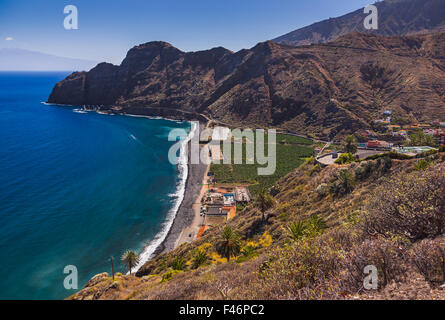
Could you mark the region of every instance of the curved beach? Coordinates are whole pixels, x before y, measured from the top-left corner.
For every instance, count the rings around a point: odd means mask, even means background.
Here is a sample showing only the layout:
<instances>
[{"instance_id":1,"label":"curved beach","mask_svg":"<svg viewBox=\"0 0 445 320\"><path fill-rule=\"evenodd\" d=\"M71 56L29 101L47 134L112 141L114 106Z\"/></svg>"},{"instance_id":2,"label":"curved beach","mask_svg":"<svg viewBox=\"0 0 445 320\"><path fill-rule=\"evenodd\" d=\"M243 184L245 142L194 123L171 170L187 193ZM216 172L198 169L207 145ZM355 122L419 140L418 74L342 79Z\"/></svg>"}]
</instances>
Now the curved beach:
<instances>
[{"instance_id":1,"label":"curved beach","mask_svg":"<svg viewBox=\"0 0 445 320\"><path fill-rule=\"evenodd\" d=\"M180 175L186 176L185 181L181 181L177 189L177 202L168 214L161 230L155 238L146 246L141 254L141 261L136 268L140 269L148 260L161 253L173 250L177 242L184 230L192 224L195 218L195 214L193 210L193 205L199 198L201 193L203 180L204 180L208 167L206 164L190 164L190 138L194 131L191 131L187 141L189 145L188 150L188 154L184 163L179 164ZM201 130L204 124L200 124Z\"/></svg>"}]
</instances>

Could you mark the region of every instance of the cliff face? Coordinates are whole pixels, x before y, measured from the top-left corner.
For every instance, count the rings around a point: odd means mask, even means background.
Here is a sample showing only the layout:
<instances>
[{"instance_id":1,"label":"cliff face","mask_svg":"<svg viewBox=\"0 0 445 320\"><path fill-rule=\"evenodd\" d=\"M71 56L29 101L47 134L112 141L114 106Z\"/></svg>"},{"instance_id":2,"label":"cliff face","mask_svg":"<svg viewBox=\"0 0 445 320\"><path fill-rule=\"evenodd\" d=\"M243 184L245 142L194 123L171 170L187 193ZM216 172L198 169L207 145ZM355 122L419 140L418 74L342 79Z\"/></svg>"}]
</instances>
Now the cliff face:
<instances>
[{"instance_id":1,"label":"cliff face","mask_svg":"<svg viewBox=\"0 0 445 320\"><path fill-rule=\"evenodd\" d=\"M225 55L232 52L222 48L216 48L211 50L194 53L185 53L164 42L152 42L132 48L120 66L116 66L106 63L99 64L89 72L75 73L55 86L48 102L72 104L102 105L143 106L166 106L173 108L194 109L191 107L201 104L214 85L213 75L215 63Z\"/></svg>"},{"instance_id":2,"label":"cliff face","mask_svg":"<svg viewBox=\"0 0 445 320\"><path fill-rule=\"evenodd\" d=\"M330 137L368 127L370 122L381 115L382 110L392 109L397 117L407 117L418 119L445 119L445 32L433 34L407 37L384 37L368 34L355 33L342 37L332 43L299 47L280 45L270 41L259 44L251 49L233 53L223 48L216 48L205 51L185 53L164 42L152 42L132 48L120 66L103 63L88 72L74 73L56 85L49 98L49 103L83 105L99 105L123 112L156 115L184 113L203 114L226 123L247 126L279 127L320 137Z\"/></svg>"},{"instance_id":3,"label":"cliff face","mask_svg":"<svg viewBox=\"0 0 445 320\"><path fill-rule=\"evenodd\" d=\"M397 35L407 35L435 31L445 30L445 1L441 0L388 0L375 3L374 5L378 8L379 18L379 29L371 32L375 34L386 36ZM321 43L334 40L341 36L354 32L366 32L363 23L366 15L363 8L343 16L322 21L294 31L274 39L275 42L290 45L304 45Z\"/></svg>"}]
</instances>

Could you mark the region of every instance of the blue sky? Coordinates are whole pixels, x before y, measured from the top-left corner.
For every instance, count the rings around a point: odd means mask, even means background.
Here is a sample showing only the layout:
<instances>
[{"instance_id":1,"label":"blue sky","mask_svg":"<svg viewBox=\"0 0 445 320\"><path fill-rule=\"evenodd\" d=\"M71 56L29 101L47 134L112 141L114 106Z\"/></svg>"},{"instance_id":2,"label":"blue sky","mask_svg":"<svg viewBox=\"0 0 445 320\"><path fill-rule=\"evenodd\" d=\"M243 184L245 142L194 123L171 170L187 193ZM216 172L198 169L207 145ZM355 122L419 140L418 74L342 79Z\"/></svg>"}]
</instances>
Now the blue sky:
<instances>
[{"instance_id":1,"label":"blue sky","mask_svg":"<svg viewBox=\"0 0 445 320\"><path fill-rule=\"evenodd\" d=\"M184 51L194 51L223 46L233 51L253 47L256 43L271 39L296 29L327 18L339 16L374 2L369 0L223 0L217 1L209 0L44 0L0 0L0 48L13 47L44 52L61 56L111 62L119 64L129 49L137 44L157 40L166 41ZM65 30L63 26L65 5L75 5L79 12L79 30Z\"/></svg>"}]
</instances>

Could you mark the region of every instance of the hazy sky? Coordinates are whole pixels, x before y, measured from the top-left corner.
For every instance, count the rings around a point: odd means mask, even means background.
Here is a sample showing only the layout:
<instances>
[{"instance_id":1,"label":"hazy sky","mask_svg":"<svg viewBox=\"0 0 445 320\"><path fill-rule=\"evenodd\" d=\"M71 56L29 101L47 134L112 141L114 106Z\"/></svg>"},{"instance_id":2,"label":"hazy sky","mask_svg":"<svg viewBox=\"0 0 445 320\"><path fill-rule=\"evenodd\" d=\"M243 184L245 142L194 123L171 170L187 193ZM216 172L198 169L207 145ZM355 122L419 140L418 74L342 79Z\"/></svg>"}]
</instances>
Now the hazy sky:
<instances>
[{"instance_id":1,"label":"hazy sky","mask_svg":"<svg viewBox=\"0 0 445 320\"><path fill-rule=\"evenodd\" d=\"M0 47L10 47L34 50L61 56L111 62L119 64L129 49L136 44L157 40L166 41L184 51L193 51L222 46L234 51L254 46L256 43L277 37L293 30L327 18L339 16L374 2L366 0L177 0L41 0L0 0ZM66 5L74 5L78 8L79 30L65 30L63 24L65 17L63 10Z\"/></svg>"}]
</instances>

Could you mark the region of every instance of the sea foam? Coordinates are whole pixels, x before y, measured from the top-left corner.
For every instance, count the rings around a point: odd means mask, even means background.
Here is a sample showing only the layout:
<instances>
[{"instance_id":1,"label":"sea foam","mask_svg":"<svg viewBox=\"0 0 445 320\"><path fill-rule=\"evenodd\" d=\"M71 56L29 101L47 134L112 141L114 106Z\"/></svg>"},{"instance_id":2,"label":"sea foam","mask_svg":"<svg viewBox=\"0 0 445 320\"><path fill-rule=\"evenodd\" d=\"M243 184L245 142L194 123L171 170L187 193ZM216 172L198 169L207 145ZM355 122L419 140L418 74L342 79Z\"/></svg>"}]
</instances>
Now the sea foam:
<instances>
[{"instance_id":1,"label":"sea foam","mask_svg":"<svg viewBox=\"0 0 445 320\"><path fill-rule=\"evenodd\" d=\"M191 140L195 133L197 128L196 124L192 122L190 132L186 139L182 143L178 165L179 175L179 180L177 184L175 193L172 196L176 198L173 206L168 213L164 222L161 226L161 230L149 244L145 246L142 252L139 256L140 260L139 264L136 266L136 270L143 266L147 261L151 259L158 246L161 245L166 238L171 228L180 206L184 198L186 184L188 176L188 154L186 144Z\"/></svg>"}]
</instances>

